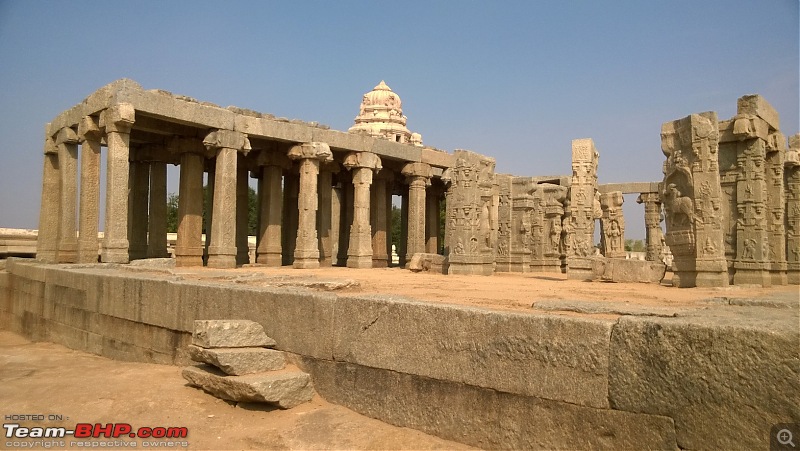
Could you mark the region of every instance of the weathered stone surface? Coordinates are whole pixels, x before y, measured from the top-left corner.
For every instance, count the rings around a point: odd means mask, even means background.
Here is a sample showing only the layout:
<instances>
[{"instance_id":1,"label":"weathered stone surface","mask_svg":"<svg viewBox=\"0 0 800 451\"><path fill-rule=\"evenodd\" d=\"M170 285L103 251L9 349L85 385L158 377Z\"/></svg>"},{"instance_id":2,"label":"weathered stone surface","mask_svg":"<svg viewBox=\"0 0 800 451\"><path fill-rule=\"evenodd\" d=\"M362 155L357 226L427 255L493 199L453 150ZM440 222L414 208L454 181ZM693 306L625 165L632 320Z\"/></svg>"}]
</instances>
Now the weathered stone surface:
<instances>
[{"instance_id":1,"label":"weathered stone surface","mask_svg":"<svg viewBox=\"0 0 800 451\"><path fill-rule=\"evenodd\" d=\"M217 397L232 401L243 402L266 402L276 404L281 408L288 409L311 400L314 394L311 378L308 374L294 370L287 370L239 376L226 376L222 373L209 366L185 367L181 374L192 385L199 387Z\"/></svg>"},{"instance_id":2,"label":"weathered stone surface","mask_svg":"<svg viewBox=\"0 0 800 451\"><path fill-rule=\"evenodd\" d=\"M335 310L334 359L367 366L491 388L498 390L602 408L607 407L608 345L613 321L539 314L521 314L424 303L388 296L342 297Z\"/></svg>"},{"instance_id":3,"label":"weathered stone surface","mask_svg":"<svg viewBox=\"0 0 800 451\"><path fill-rule=\"evenodd\" d=\"M565 300L541 300L535 302L531 307L535 309L550 311L570 311L580 313L597 314L595 313L606 314L670 317L678 316L684 309L672 307L652 306L645 306L624 302Z\"/></svg>"},{"instance_id":4,"label":"weathered stone surface","mask_svg":"<svg viewBox=\"0 0 800 451\"><path fill-rule=\"evenodd\" d=\"M256 347L250 348L214 349L208 349L190 345L188 349L189 356L195 361L210 364L218 368L228 375L242 375L268 371L282 370L286 364L283 352L270 349Z\"/></svg>"},{"instance_id":5,"label":"weathered stone surface","mask_svg":"<svg viewBox=\"0 0 800 451\"><path fill-rule=\"evenodd\" d=\"M446 273L444 269L446 259L443 255L428 253L415 253L412 257L407 267L410 271L417 272L424 271L444 274Z\"/></svg>"},{"instance_id":6,"label":"weathered stone surface","mask_svg":"<svg viewBox=\"0 0 800 451\"><path fill-rule=\"evenodd\" d=\"M192 344L205 348L236 347L252 347L275 346L276 342L265 334L263 326L253 321L245 320L195 320L192 338Z\"/></svg>"},{"instance_id":7,"label":"weathered stone surface","mask_svg":"<svg viewBox=\"0 0 800 451\"><path fill-rule=\"evenodd\" d=\"M630 259L620 259L610 258L605 260L604 270L600 277L602 280L614 282L630 282L653 283L659 283L664 277L666 270L666 266L663 262L634 260Z\"/></svg>"},{"instance_id":8,"label":"weathered stone surface","mask_svg":"<svg viewBox=\"0 0 800 451\"><path fill-rule=\"evenodd\" d=\"M607 449L611 450L632 449L676 449L674 425L670 418L659 416L585 407L569 403L517 395L495 390L346 363L304 358L299 365L313 376L316 389L329 401L343 405L360 413L400 426L415 428L425 432L485 449ZM486 371L503 372L489 367Z\"/></svg>"},{"instance_id":9,"label":"weathered stone surface","mask_svg":"<svg viewBox=\"0 0 800 451\"><path fill-rule=\"evenodd\" d=\"M629 411L669 416L675 420L678 446L684 449L768 449L769 443L768 432L772 424L784 422L800 422L800 358L797 351L800 347L797 310L748 307L737 307L675 318L622 317L614 328L611 341L609 397L612 408Z\"/></svg>"}]
</instances>

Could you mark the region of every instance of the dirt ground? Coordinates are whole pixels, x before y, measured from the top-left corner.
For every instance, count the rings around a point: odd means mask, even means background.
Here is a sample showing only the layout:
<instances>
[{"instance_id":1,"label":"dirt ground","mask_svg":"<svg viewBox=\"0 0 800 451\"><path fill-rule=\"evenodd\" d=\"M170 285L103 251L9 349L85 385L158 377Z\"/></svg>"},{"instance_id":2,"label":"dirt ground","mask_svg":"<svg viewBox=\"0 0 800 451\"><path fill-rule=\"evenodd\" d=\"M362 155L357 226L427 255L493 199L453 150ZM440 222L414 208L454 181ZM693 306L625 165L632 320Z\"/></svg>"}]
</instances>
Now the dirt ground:
<instances>
[{"instance_id":1,"label":"dirt ground","mask_svg":"<svg viewBox=\"0 0 800 451\"><path fill-rule=\"evenodd\" d=\"M24 427L62 426L71 429L78 423L128 423L135 429L141 427L187 427L189 436L184 439L160 439L177 444L172 448L185 449L180 442L188 442L188 449L266 449L273 450L350 449L381 450L385 449L440 450L472 449L464 445L440 439L412 429L397 427L360 415L343 407L328 403L317 395L312 401L289 410L272 409L253 404L232 404L215 398L198 389L186 385L179 367L116 361L76 351L51 343L32 343L9 331L0 331L0 411L4 418L4 424L17 423ZM63 415L63 421L11 421L6 415ZM0 449L21 449L13 446L13 441L28 442L51 439L3 439ZM55 445L52 449L79 449L69 443L87 440L67 437L63 446ZM124 441L144 441L125 437ZM98 441L114 441L105 438Z\"/></svg>"}]
</instances>

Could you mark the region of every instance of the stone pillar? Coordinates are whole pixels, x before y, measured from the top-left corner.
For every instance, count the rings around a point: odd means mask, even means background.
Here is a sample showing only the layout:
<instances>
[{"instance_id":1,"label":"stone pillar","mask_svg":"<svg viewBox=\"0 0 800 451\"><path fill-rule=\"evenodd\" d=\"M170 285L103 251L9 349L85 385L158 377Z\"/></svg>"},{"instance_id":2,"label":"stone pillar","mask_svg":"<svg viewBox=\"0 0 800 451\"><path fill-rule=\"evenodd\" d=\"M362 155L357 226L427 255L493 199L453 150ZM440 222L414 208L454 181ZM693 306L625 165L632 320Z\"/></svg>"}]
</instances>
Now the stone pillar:
<instances>
[{"instance_id":1,"label":"stone pillar","mask_svg":"<svg viewBox=\"0 0 800 451\"><path fill-rule=\"evenodd\" d=\"M673 254L673 285L680 287L716 287L728 285L728 274L724 251L724 233L722 227L722 195L717 155L719 135L716 113L711 112L692 115L682 119L662 124L662 150L667 159L664 165L664 174L662 199L666 214L667 230L665 240Z\"/></svg>"},{"instance_id":2,"label":"stone pillar","mask_svg":"<svg viewBox=\"0 0 800 451\"><path fill-rule=\"evenodd\" d=\"M238 156L236 182L236 246L237 250L236 257L236 265L243 265L249 263L249 245L248 241L249 231L249 172L244 158L240 153Z\"/></svg>"},{"instance_id":3,"label":"stone pillar","mask_svg":"<svg viewBox=\"0 0 800 451\"><path fill-rule=\"evenodd\" d=\"M431 172L431 167L424 163L408 163L403 168L401 172L405 176L409 186L408 217L408 232L406 254L406 260L410 259L416 253L422 253L426 252L425 232L426 232L426 187L430 184Z\"/></svg>"},{"instance_id":4,"label":"stone pillar","mask_svg":"<svg viewBox=\"0 0 800 451\"><path fill-rule=\"evenodd\" d=\"M564 209L567 193L567 188L562 186L548 183L536 184L533 196L533 211L523 206L524 199L514 196L514 210L533 218L532 222L533 240L531 245L532 255L530 261L531 270L535 272L561 272L561 247L562 219L565 213ZM531 212L526 214L526 210Z\"/></svg>"},{"instance_id":5,"label":"stone pillar","mask_svg":"<svg viewBox=\"0 0 800 451\"><path fill-rule=\"evenodd\" d=\"M451 169L451 185L448 197L447 212L448 221L454 222L450 228L453 236L449 238L450 249L448 274L474 274L491 275L494 271L492 232L491 220L495 187L494 159L489 158L466 150L456 150L454 154L456 162L455 167Z\"/></svg>"},{"instance_id":6,"label":"stone pillar","mask_svg":"<svg viewBox=\"0 0 800 451\"><path fill-rule=\"evenodd\" d=\"M300 161L300 178L298 200L298 221L297 236L294 256L293 267L300 269L319 268L319 254L316 225L316 214L318 205L317 180L320 161L327 162L333 161L333 157L328 145L319 141L292 146L288 153L289 159Z\"/></svg>"},{"instance_id":7,"label":"stone pillar","mask_svg":"<svg viewBox=\"0 0 800 451\"><path fill-rule=\"evenodd\" d=\"M81 141L81 162L79 216L78 263L98 263L99 251L98 235L99 223L100 179L101 133L97 119L87 115L81 121L78 128L78 136Z\"/></svg>"},{"instance_id":8,"label":"stone pillar","mask_svg":"<svg viewBox=\"0 0 800 451\"><path fill-rule=\"evenodd\" d=\"M181 155L179 193L177 240L175 250L176 266L203 266L203 246L202 239L203 217L203 180L204 158L201 154L186 151Z\"/></svg>"},{"instance_id":9,"label":"stone pillar","mask_svg":"<svg viewBox=\"0 0 800 451\"><path fill-rule=\"evenodd\" d=\"M426 252L435 254L439 254L440 215L440 201L441 191L438 186L432 184L426 191Z\"/></svg>"},{"instance_id":10,"label":"stone pillar","mask_svg":"<svg viewBox=\"0 0 800 451\"><path fill-rule=\"evenodd\" d=\"M207 149L216 151L215 179L211 236L211 243L208 248L208 266L215 268L234 268L236 264L237 249L236 245L237 219L237 164L239 151L245 154L250 151L250 145L246 134L229 130L217 130L208 134L203 142Z\"/></svg>"},{"instance_id":11,"label":"stone pillar","mask_svg":"<svg viewBox=\"0 0 800 451\"><path fill-rule=\"evenodd\" d=\"M379 268L390 266L391 250L390 226L389 228L391 209L391 193L387 185L392 184L391 171L386 168L374 176L370 198L371 229L372 233L372 267Z\"/></svg>"},{"instance_id":12,"label":"stone pillar","mask_svg":"<svg viewBox=\"0 0 800 451\"><path fill-rule=\"evenodd\" d=\"M411 257L408 253L408 235L409 213L409 190L407 186L401 184L402 193L401 194L401 215L400 242L397 246L397 252L399 260L399 266L404 269L406 263Z\"/></svg>"},{"instance_id":13,"label":"stone pillar","mask_svg":"<svg viewBox=\"0 0 800 451\"><path fill-rule=\"evenodd\" d=\"M789 138L789 150L786 154L784 166L785 190L786 203L785 210L786 244L787 266L787 282L796 285L800 284L800 134L795 134Z\"/></svg>"},{"instance_id":14,"label":"stone pillar","mask_svg":"<svg viewBox=\"0 0 800 451\"><path fill-rule=\"evenodd\" d=\"M211 232L213 216L214 188L216 176L215 171L216 159L214 156L212 159L204 161L205 171L207 174L207 183L202 192L203 198L203 222L202 226L204 233L202 237L203 243L203 260L206 265L209 255L208 249L211 244Z\"/></svg>"},{"instance_id":15,"label":"stone pillar","mask_svg":"<svg viewBox=\"0 0 800 451\"><path fill-rule=\"evenodd\" d=\"M261 177L259 181L259 194L260 201L259 214L260 218L259 225L259 235L256 262L270 266L281 266L282 262L281 229L281 218L283 205L282 186L282 170L291 168L291 164L286 155L275 152L262 151L258 157L257 162L261 168Z\"/></svg>"},{"instance_id":16,"label":"stone pillar","mask_svg":"<svg viewBox=\"0 0 800 451\"><path fill-rule=\"evenodd\" d=\"M348 252L347 267L354 268L371 268L373 255L370 207L370 190L373 179L373 173L379 171L382 167L381 160L376 154L369 152L351 152L345 157L344 165L352 174L352 182L354 187L353 206L353 221L351 225Z\"/></svg>"},{"instance_id":17,"label":"stone pillar","mask_svg":"<svg viewBox=\"0 0 800 451\"><path fill-rule=\"evenodd\" d=\"M585 280L593 278L592 261L595 252L594 239L595 220L600 218L602 214L597 187L597 172L599 160L599 156L592 139L576 139L572 141L572 181L570 191L570 199L571 223L569 228L572 236L569 254L567 256L568 278L572 279Z\"/></svg>"},{"instance_id":18,"label":"stone pillar","mask_svg":"<svg viewBox=\"0 0 800 451\"><path fill-rule=\"evenodd\" d=\"M663 241L664 237L660 224L662 220L661 205L661 199L658 193L650 192L640 194L637 199L637 203L644 204L645 210L646 242L646 255L645 260L650 261L663 261Z\"/></svg>"},{"instance_id":19,"label":"stone pillar","mask_svg":"<svg viewBox=\"0 0 800 451\"><path fill-rule=\"evenodd\" d=\"M512 261L511 250L517 244L520 249L524 249L524 243L521 242L522 236L516 233L512 234L512 224L516 224L520 218L515 218L515 213L512 208L512 199L513 181L514 177L508 174L496 174L495 179L498 186L499 199L498 216L499 221L497 245L495 261L496 265L494 269L498 272L512 272L514 271L525 272L530 269L529 260L525 265L528 269L518 267ZM451 223L454 226L458 220L457 216L448 216L445 229L449 229ZM529 209L533 207L533 199L528 195L527 199L530 204ZM456 210L450 210L450 215L457 215ZM530 248L527 253L530 257ZM511 240L517 240L516 244ZM452 177L449 173L447 177Z\"/></svg>"},{"instance_id":20,"label":"stone pillar","mask_svg":"<svg viewBox=\"0 0 800 451\"><path fill-rule=\"evenodd\" d=\"M129 163L129 168L128 217L129 259L133 260L146 258L147 254L147 237L149 217L148 211L149 201L150 164L145 161L134 160Z\"/></svg>"},{"instance_id":21,"label":"stone pillar","mask_svg":"<svg viewBox=\"0 0 800 451\"><path fill-rule=\"evenodd\" d=\"M332 213L333 174L339 170L338 163L333 162L321 166L318 178L318 200L319 208L317 212L318 246L320 254L320 266L325 267L331 267L333 262Z\"/></svg>"},{"instance_id":22,"label":"stone pillar","mask_svg":"<svg viewBox=\"0 0 800 451\"><path fill-rule=\"evenodd\" d=\"M601 194L600 198L602 213L602 220L601 243L603 250L603 255L608 258L617 258L626 259L626 252L624 247L625 239L625 224L622 206L624 199L623 195L621 191L612 192Z\"/></svg>"},{"instance_id":23,"label":"stone pillar","mask_svg":"<svg viewBox=\"0 0 800 451\"><path fill-rule=\"evenodd\" d=\"M57 259L58 239L61 220L60 209L60 178L57 149L52 139L48 136L45 140L43 164L42 189L37 242L37 259L47 263L55 263Z\"/></svg>"},{"instance_id":24,"label":"stone pillar","mask_svg":"<svg viewBox=\"0 0 800 451\"><path fill-rule=\"evenodd\" d=\"M154 161L150 163L150 184L147 256L150 258L166 258L170 256L167 249L167 174L166 163L162 161Z\"/></svg>"},{"instance_id":25,"label":"stone pillar","mask_svg":"<svg viewBox=\"0 0 800 451\"><path fill-rule=\"evenodd\" d=\"M62 263L74 263L77 259L76 203L77 199L77 151L78 137L74 130L64 127L53 137L58 150L60 177L60 214L60 232L58 242L57 262Z\"/></svg>"},{"instance_id":26,"label":"stone pillar","mask_svg":"<svg viewBox=\"0 0 800 451\"><path fill-rule=\"evenodd\" d=\"M288 265L293 264L298 232L299 194L300 182L296 167L292 167L284 176L283 197L283 212L282 216L283 220L282 233L282 265Z\"/></svg>"},{"instance_id":27,"label":"stone pillar","mask_svg":"<svg viewBox=\"0 0 800 451\"><path fill-rule=\"evenodd\" d=\"M784 163L786 156L786 138L779 131L774 131L768 136L766 150L765 180L767 191L768 238L769 262L769 272L772 285L787 285L786 234L784 219L786 200L784 186Z\"/></svg>"},{"instance_id":28,"label":"stone pillar","mask_svg":"<svg viewBox=\"0 0 800 451\"><path fill-rule=\"evenodd\" d=\"M339 182L337 179L336 185L332 187L331 202L331 251L332 265L336 266L340 266L339 254L340 240L340 228L342 219L342 190Z\"/></svg>"},{"instance_id":29,"label":"stone pillar","mask_svg":"<svg viewBox=\"0 0 800 451\"><path fill-rule=\"evenodd\" d=\"M127 236L128 224L129 152L130 131L135 121L135 110L132 104L122 103L111 107L104 112L101 122L105 123L106 138L108 150L106 181L106 202L104 236L101 248L101 261L112 263L127 263L129 259L129 242Z\"/></svg>"}]
</instances>

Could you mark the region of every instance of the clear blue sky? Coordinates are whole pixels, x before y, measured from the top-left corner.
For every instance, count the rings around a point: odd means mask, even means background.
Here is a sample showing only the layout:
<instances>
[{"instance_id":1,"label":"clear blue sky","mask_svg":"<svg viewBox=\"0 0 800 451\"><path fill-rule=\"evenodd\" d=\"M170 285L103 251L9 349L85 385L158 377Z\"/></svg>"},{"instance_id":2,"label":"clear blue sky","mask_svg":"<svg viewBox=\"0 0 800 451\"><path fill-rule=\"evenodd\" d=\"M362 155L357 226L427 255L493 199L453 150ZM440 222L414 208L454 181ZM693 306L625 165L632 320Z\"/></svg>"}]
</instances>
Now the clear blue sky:
<instances>
[{"instance_id":1,"label":"clear blue sky","mask_svg":"<svg viewBox=\"0 0 800 451\"><path fill-rule=\"evenodd\" d=\"M715 110L724 119L735 115L738 96L761 93L779 111L784 134L798 133L798 0L540 1L414 1L392 2L344 1L72 1L0 0L0 227L37 228L38 221L44 124L100 87L118 78L133 78L145 88L161 88L225 106L234 105L287 117L323 123L345 131L357 113L361 96L383 79L401 96L410 130L421 133L425 143L445 150L467 148L497 158L497 171L523 175L570 174L571 139L592 137L600 152L600 183L661 180L660 124L697 112ZM643 238L643 209L628 195L625 206L628 237ZM177 191L177 173L170 171L169 190Z\"/></svg>"}]
</instances>

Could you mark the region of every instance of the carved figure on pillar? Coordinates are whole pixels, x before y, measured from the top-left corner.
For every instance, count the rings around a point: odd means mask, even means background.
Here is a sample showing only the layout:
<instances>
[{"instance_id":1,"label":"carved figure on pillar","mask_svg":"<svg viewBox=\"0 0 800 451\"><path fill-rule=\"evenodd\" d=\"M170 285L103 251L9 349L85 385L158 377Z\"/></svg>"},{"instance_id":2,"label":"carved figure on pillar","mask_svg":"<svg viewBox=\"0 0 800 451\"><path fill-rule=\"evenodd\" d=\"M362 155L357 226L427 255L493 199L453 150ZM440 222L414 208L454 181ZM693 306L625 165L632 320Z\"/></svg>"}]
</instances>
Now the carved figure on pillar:
<instances>
[{"instance_id":1,"label":"carved figure on pillar","mask_svg":"<svg viewBox=\"0 0 800 451\"><path fill-rule=\"evenodd\" d=\"M626 253L624 247L624 230L625 224L622 206L624 199L621 190L603 194L600 197L602 215L601 244L604 256L608 258L626 258Z\"/></svg>"},{"instance_id":2,"label":"carved figure on pillar","mask_svg":"<svg viewBox=\"0 0 800 451\"><path fill-rule=\"evenodd\" d=\"M785 210L786 245L787 269L787 277L788 283L796 285L800 284L800 134L795 134L789 138L789 149L786 155L784 164L785 192L786 199Z\"/></svg>"},{"instance_id":3,"label":"carved figure on pillar","mask_svg":"<svg viewBox=\"0 0 800 451\"><path fill-rule=\"evenodd\" d=\"M316 227L316 216L318 205L317 180L320 162L333 162L332 152L326 143L318 142L310 142L292 146L287 154L290 159L299 161L300 165L299 169L300 175L298 205L298 226L293 266L299 269L319 267L319 256L318 239Z\"/></svg>"},{"instance_id":4,"label":"carved figure on pillar","mask_svg":"<svg viewBox=\"0 0 800 451\"><path fill-rule=\"evenodd\" d=\"M493 246L491 234L491 215L494 184L494 174L495 160L473 152L464 150L455 150L454 155L456 163L450 174L451 183L447 197L447 217L452 219L450 243L455 243L449 254L449 274L477 274L490 275L493 271Z\"/></svg>"},{"instance_id":5,"label":"carved figure on pillar","mask_svg":"<svg viewBox=\"0 0 800 451\"><path fill-rule=\"evenodd\" d=\"M352 180L354 188L353 219L350 230L350 240L348 250L347 267L356 268L371 268L373 255L370 205L370 190L374 174L380 171L382 167L381 160L376 154L369 152L351 152L345 158L343 165L352 172Z\"/></svg>"},{"instance_id":6,"label":"carved figure on pillar","mask_svg":"<svg viewBox=\"0 0 800 451\"><path fill-rule=\"evenodd\" d=\"M561 247L562 221L565 211L566 198L568 189L562 186L548 183L534 185L533 198L533 209L530 213L532 218L533 230L531 248L532 252L531 269L536 272L561 272Z\"/></svg>"},{"instance_id":7,"label":"carved figure on pillar","mask_svg":"<svg viewBox=\"0 0 800 451\"><path fill-rule=\"evenodd\" d=\"M599 160L599 156L592 139L587 138L572 140L572 165L573 173L569 194L570 214L572 219L571 224L573 238L569 240L574 244L570 247L567 257L568 275L569 279L589 280L594 277L591 258L594 254L594 235L595 221L601 217L602 213L597 190L597 172Z\"/></svg>"},{"instance_id":8,"label":"carved figure on pillar","mask_svg":"<svg viewBox=\"0 0 800 451\"><path fill-rule=\"evenodd\" d=\"M662 124L662 151L667 158L664 168L664 174L662 199L666 214L667 233L665 239L673 254L673 285L680 287L705 286L728 286L728 277L723 246L723 232L720 221L711 220L712 216L719 215L721 196L719 172L717 164L718 139L717 118L714 112L695 114L682 119Z\"/></svg>"}]
</instances>

